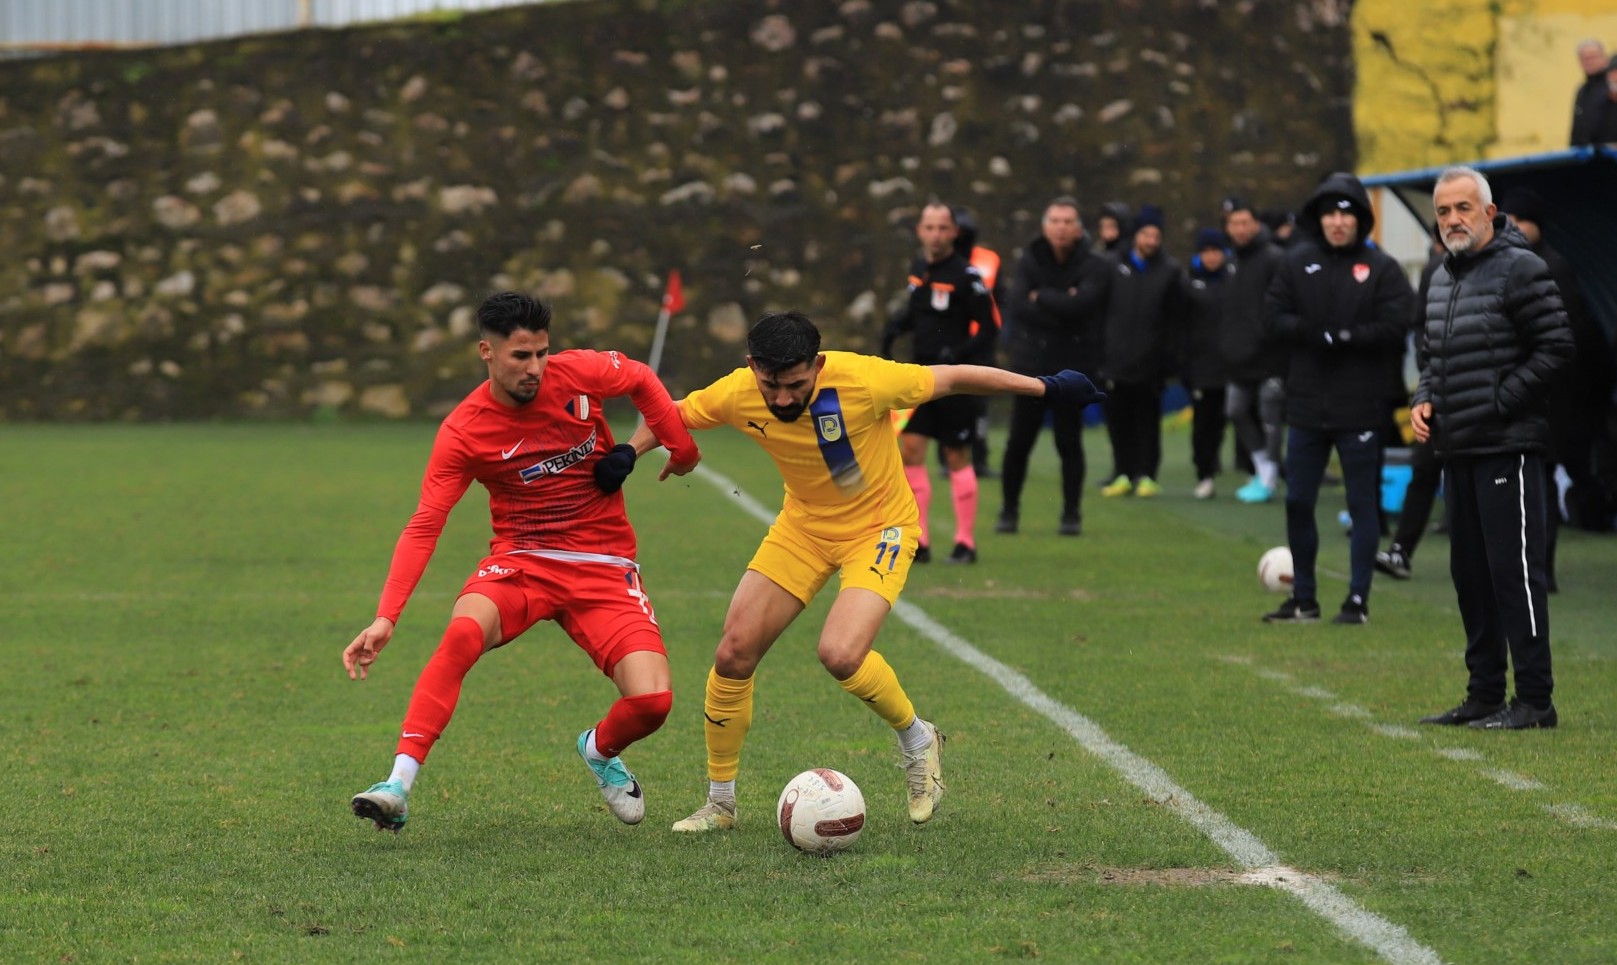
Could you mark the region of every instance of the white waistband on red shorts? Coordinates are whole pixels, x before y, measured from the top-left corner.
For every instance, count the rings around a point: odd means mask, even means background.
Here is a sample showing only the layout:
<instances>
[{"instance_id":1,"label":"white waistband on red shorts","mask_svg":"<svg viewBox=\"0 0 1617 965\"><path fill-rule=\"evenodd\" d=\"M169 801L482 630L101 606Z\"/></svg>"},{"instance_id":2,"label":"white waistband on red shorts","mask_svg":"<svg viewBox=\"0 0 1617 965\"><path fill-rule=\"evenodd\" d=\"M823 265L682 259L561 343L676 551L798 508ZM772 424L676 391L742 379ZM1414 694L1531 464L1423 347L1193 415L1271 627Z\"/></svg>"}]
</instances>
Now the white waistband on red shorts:
<instances>
[{"instance_id":1,"label":"white waistband on red shorts","mask_svg":"<svg viewBox=\"0 0 1617 965\"><path fill-rule=\"evenodd\" d=\"M618 556L557 550L512 550L509 555L531 555L564 562L587 563L600 563L638 570L638 564L633 560Z\"/></svg>"}]
</instances>

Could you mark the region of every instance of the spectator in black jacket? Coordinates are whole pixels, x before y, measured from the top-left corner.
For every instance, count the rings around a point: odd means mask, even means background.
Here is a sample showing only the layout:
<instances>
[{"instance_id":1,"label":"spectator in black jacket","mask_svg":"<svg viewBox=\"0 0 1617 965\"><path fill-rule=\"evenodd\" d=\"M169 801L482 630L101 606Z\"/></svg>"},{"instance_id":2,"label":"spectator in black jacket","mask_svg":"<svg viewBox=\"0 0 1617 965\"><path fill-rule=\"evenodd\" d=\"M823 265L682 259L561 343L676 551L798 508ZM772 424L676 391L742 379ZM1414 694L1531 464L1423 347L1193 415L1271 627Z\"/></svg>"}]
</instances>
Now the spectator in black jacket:
<instances>
[{"instance_id":1,"label":"spectator in black jacket","mask_svg":"<svg viewBox=\"0 0 1617 965\"><path fill-rule=\"evenodd\" d=\"M1229 198L1223 203L1225 232L1231 242L1234 272L1224 304L1221 343L1230 378L1226 391L1227 415L1240 442L1253 463L1254 477L1235 493L1243 503L1267 503L1276 491L1283 452L1284 352L1265 332L1266 294L1285 252L1273 242L1253 207L1238 198Z\"/></svg>"},{"instance_id":2,"label":"spectator in black jacket","mask_svg":"<svg viewBox=\"0 0 1617 965\"><path fill-rule=\"evenodd\" d=\"M1226 399L1229 371L1221 346L1224 307L1233 283L1234 270L1226 251L1224 231L1206 227L1196 234L1196 250L1186 274L1186 297L1189 309L1179 368L1192 400L1192 459L1198 479L1192 494L1198 499L1211 499L1215 494L1215 477L1221 470L1221 453L1227 424Z\"/></svg>"},{"instance_id":3,"label":"spectator in black jacket","mask_svg":"<svg viewBox=\"0 0 1617 965\"><path fill-rule=\"evenodd\" d=\"M1558 291L1543 260L1529 250L1524 235L1497 213L1486 178L1471 168L1446 169L1435 186L1432 202L1450 254L1434 276L1428 296L1419 381L1410 412L1416 438L1429 439L1445 465L1445 488L1451 511L1451 569L1467 640L1465 659L1469 674L1466 699L1450 710L1423 718L1422 723L1508 730L1556 726L1545 573L1545 459L1550 446L1549 389L1574 354L1573 337ZM1506 704L1508 666L1513 664L1516 696Z\"/></svg>"},{"instance_id":4,"label":"spectator in black jacket","mask_svg":"<svg viewBox=\"0 0 1617 965\"><path fill-rule=\"evenodd\" d=\"M1576 147L1600 143L1596 138L1596 128L1602 118L1609 95L1607 76L1609 64L1604 45L1597 39L1585 39L1578 44L1576 52L1585 80L1575 93L1570 146Z\"/></svg>"},{"instance_id":5,"label":"spectator in black jacket","mask_svg":"<svg viewBox=\"0 0 1617 965\"><path fill-rule=\"evenodd\" d=\"M915 230L923 252L910 263L907 303L889 322L883 336L881 353L890 358L894 340L901 334L913 334L913 361L920 364L962 364L980 357L997 336L993 302L980 275L954 249L959 226L949 205L936 202L924 205ZM977 431L978 408L974 397L962 395L935 399L916 408L901 432L900 447L906 475L919 506L921 535L915 562L931 561L929 517L932 485L925 464L928 439L935 439L944 450L955 513L955 546L947 562L974 563L977 559L974 530L978 501L978 485L972 459L972 443Z\"/></svg>"},{"instance_id":6,"label":"spectator in black jacket","mask_svg":"<svg viewBox=\"0 0 1617 965\"><path fill-rule=\"evenodd\" d=\"M1161 409L1164 384L1173 359L1175 339L1184 320L1185 309L1180 264L1161 250L1163 217L1160 208L1143 204L1136 216L1132 247L1112 257L1113 274L1106 307L1104 372L1108 383L1105 416L1116 468L1113 480L1101 490L1108 497L1132 494L1152 498L1161 492L1157 479L1161 459Z\"/></svg>"},{"instance_id":7,"label":"spectator in black jacket","mask_svg":"<svg viewBox=\"0 0 1617 965\"><path fill-rule=\"evenodd\" d=\"M1024 375L1050 375L1067 367L1095 374L1101 362L1102 313L1111 276L1106 259L1087 250L1077 201L1060 196L1048 204L1043 216L1040 236L1032 241L1017 262L1007 309L1010 316L1009 357L1011 370ZM1081 533L1081 497L1086 474L1082 413L1048 405L1041 398L1017 397L1013 402L1009 436L1002 462L1002 505L995 531L1012 534L1018 531L1021 496L1030 455L1049 408L1062 477L1062 509L1058 532L1075 537Z\"/></svg>"},{"instance_id":8,"label":"spectator in black jacket","mask_svg":"<svg viewBox=\"0 0 1617 965\"><path fill-rule=\"evenodd\" d=\"M1316 622L1320 617L1315 569L1319 541L1315 510L1323 476L1333 448L1340 460L1352 524L1349 592L1333 622L1341 624L1365 624L1379 533L1381 434L1391 412L1386 383L1391 358L1402 358L1412 309L1412 290L1399 262L1367 242L1375 219L1365 187L1350 173L1329 174L1305 205L1299 224L1305 234L1288 251L1268 293L1268 329L1287 349L1286 407L1286 529L1294 564L1293 595L1263 619L1267 622Z\"/></svg>"}]
</instances>

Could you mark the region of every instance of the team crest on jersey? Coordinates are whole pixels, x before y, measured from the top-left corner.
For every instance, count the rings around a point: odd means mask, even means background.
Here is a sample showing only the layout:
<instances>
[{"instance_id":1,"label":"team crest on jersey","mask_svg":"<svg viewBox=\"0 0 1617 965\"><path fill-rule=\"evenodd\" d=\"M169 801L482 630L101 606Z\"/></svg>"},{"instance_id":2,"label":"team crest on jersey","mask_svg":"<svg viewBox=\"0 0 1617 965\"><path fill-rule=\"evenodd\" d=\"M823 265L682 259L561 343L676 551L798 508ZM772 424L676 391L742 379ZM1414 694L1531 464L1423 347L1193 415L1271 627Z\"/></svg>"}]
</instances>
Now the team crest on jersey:
<instances>
[{"instance_id":1,"label":"team crest on jersey","mask_svg":"<svg viewBox=\"0 0 1617 965\"><path fill-rule=\"evenodd\" d=\"M570 414L575 416L581 421L589 421L591 409L589 398L585 395L578 395L564 404L564 410Z\"/></svg>"},{"instance_id":2,"label":"team crest on jersey","mask_svg":"<svg viewBox=\"0 0 1617 965\"><path fill-rule=\"evenodd\" d=\"M950 291L947 289L941 289L934 285L931 290L931 304L932 308L938 311L944 311L948 309L950 302Z\"/></svg>"},{"instance_id":3,"label":"team crest on jersey","mask_svg":"<svg viewBox=\"0 0 1617 965\"><path fill-rule=\"evenodd\" d=\"M843 428L839 413L830 413L819 416L817 422L820 437L827 442L835 442L841 439L843 435Z\"/></svg>"},{"instance_id":4,"label":"team crest on jersey","mask_svg":"<svg viewBox=\"0 0 1617 965\"><path fill-rule=\"evenodd\" d=\"M1358 263L1353 266L1352 274L1356 282L1361 283L1365 282L1369 277L1371 272L1370 265L1363 263Z\"/></svg>"}]
</instances>

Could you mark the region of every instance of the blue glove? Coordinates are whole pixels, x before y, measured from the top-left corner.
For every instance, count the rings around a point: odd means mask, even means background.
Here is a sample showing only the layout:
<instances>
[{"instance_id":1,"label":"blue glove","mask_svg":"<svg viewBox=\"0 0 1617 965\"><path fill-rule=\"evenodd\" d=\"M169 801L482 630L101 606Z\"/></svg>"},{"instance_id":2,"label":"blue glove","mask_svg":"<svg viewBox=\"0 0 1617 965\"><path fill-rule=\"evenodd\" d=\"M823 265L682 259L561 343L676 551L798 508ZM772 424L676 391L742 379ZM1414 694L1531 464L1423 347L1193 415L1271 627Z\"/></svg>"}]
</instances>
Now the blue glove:
<instances>
[{"instance_id":1,"label":"blue glove","mask_svg":"<svg viewBox=\"0 0 1617 965\"><path fill-rule=\"evenodd\" d=\"M1104 401L1107 396L1105 392L1101 391L1082 373L1069 369L1065 369L1052 376L1039 376L1039 380L1045 385L1045 399L1058 404L1080 409L1090 404Z\"/></svg>"},{"instance_id":2,"label":"blue glove","mask_svg":"<svg viewBox=\"0 0 1617 965\"><path fill-rule=\"evenodd\" d=\"M606 495L618 492L626 479L633 471L638 456L633 445L621 443L614 447L594 465L594 477L597 485Z\"/></svg>"}]
</instances>

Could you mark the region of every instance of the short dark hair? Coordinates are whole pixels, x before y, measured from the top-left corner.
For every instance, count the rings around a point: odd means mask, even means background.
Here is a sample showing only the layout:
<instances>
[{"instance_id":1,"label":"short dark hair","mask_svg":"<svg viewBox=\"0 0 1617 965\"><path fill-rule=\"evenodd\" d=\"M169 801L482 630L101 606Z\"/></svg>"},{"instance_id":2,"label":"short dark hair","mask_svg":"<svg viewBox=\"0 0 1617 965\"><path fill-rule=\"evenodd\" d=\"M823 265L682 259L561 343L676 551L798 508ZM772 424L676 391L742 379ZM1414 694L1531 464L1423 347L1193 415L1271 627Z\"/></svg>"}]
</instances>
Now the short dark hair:
<instances>
[{"instance_id":1,"label":"short dark hair","mask_svg":"<svg viewBox=\"0 0 1617 965\"><path fill-rule=\"evenodd\" d=\"M777 373L815 359L820 351L820 334L816 326L804 313L796 311L767 312L758 319L749 332L747 339L748 354L757 368L768 374Z\"/></svg>"},{"instance_id":2,"label":"short dark hair","mask_svg":"<svg viewBox=\"0 0 1617 965\"><path fill-rule=\"evenodd\" d=\"M518 329L536 332L548 330L552 316L549 307L535 299L519 293L507 291L489 295L479 307L476 312L479 331L483 336L496 335L504 339Z\"/></svg>"},{"instance_id":3,"label":"short dark hair","mask_svg":"<svg viewBox=\"0 0 1617 965\"><path fill-rule=\"evenodd\" d=\"M1082 215L1080 206L1078 200L1074 197L1070 195L1060 195L1048 201L1045 207L1046 213L1050 208L1059 207L1064 207L1072 209L1077 216L1081 219ZM1103 213L1103 217L1108 216Z\"/></svg>"},{"instance_id":4,"label":"short dark hair","mask_svg":"<svg viewBox=\"0 0 1617 965\"><path fill-rule=\"evenodd\" d=\"M944 210L949 216L952 224L956 224L957 228L959 223L956 209L946 202L934 198L923 205L921 211L922 216L926 210L933 208L939 208Z\"/></svg>"}]
</instances>

